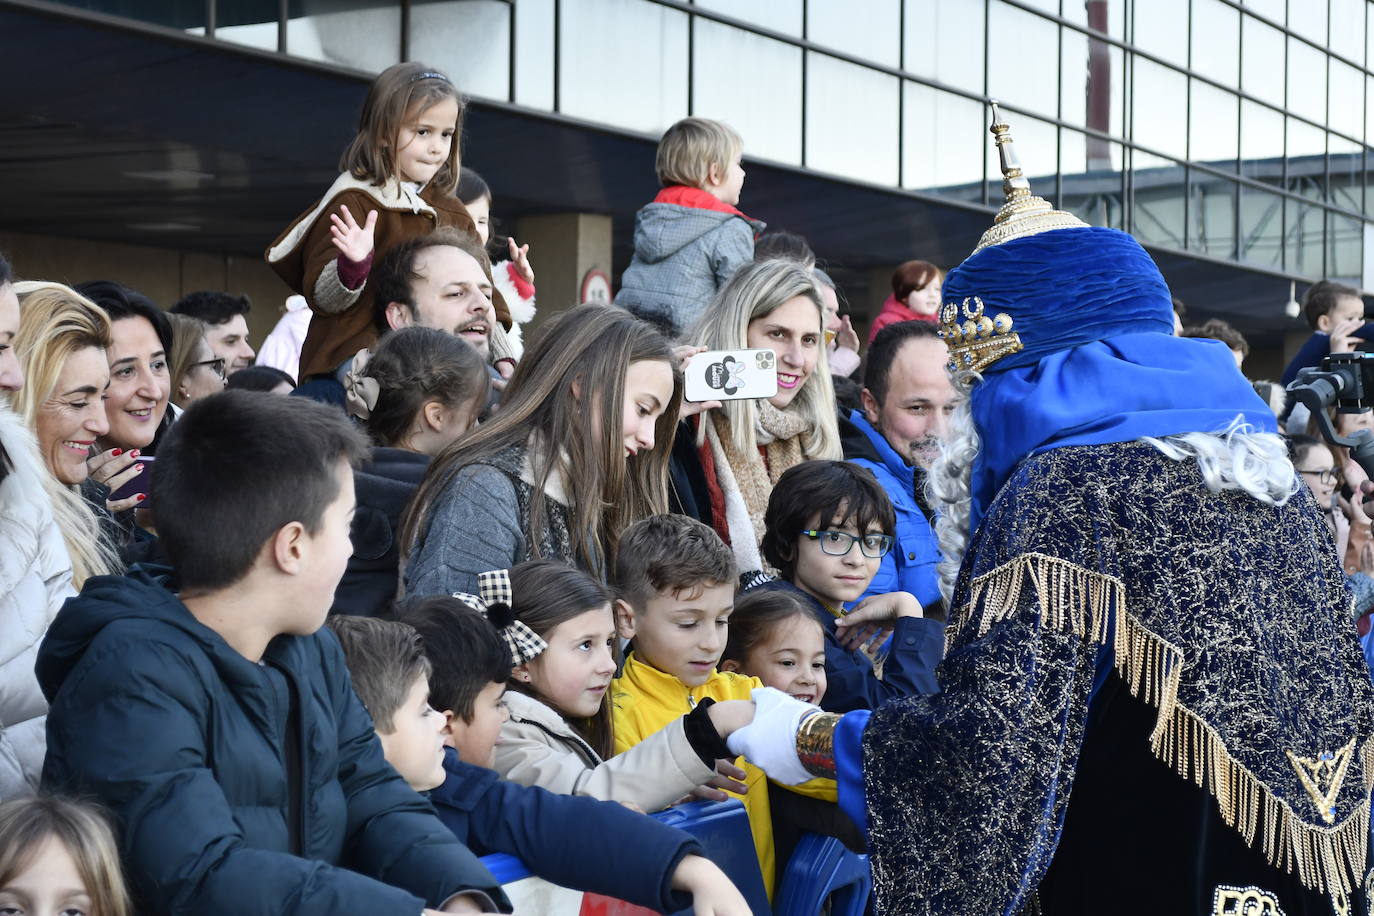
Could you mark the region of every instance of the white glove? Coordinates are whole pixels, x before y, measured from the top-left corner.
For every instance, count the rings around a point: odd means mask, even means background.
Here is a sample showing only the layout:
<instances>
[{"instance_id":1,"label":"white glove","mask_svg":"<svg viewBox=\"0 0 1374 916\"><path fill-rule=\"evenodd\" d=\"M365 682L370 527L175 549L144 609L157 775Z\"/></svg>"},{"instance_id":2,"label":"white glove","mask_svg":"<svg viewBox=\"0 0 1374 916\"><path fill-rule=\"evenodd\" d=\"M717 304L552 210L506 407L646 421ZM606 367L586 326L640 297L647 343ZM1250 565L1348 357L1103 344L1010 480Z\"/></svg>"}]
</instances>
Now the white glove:
<instances>
[{"instance_id":1,"label":"white glove","mask_svg":"<svg viewBox=\"0 0 1374 916\"><path fill-rule=\"evenodd\" d=\"M798 785L814 778L800 763L796 748L797 733L804 716L819 712L819 707L797 700L773 687L754 688L751 695L756 708L751 724L732 732L726 743L732 753L746 757L748 761L766 772L770 779L784 785Z\"/></svg>"}]
</instances>

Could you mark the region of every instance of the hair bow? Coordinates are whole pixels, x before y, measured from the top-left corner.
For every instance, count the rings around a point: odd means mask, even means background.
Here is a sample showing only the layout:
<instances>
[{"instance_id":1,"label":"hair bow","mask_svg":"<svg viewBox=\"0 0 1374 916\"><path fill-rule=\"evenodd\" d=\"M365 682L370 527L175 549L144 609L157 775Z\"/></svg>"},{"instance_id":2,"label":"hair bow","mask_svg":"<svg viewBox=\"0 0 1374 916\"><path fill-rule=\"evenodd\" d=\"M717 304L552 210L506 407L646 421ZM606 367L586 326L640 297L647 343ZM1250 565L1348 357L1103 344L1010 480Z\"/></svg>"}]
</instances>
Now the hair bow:
<instances>
[{"instance_id":1,"label":"hair bow","mask_svg":"<svg viewBox=\"0 0 1374 916\"><path fill-rule=\"evenodd\" d=\"M357 353L351 362L343 381L346 408L349 415L365 421L375 408L379 397L380 387L377 379L363 374L370 360L370 351L365 348Z\"/></svg>"},{"instance_id":2,"label":"hair bow","mask_svg":"<svg viewBox=\"0 0 1374 916\"><path fill-rule=\"evenodd\" d=\"M535 633L529 626L515 617L511 604L513 600L513 591L508 570L496 570L478 574L478 595L455 592L452 596L485 615L498 630L510 649L513 666L527 663L543 652L547 647L546 641Z\"/></svg>"}]
</instances>

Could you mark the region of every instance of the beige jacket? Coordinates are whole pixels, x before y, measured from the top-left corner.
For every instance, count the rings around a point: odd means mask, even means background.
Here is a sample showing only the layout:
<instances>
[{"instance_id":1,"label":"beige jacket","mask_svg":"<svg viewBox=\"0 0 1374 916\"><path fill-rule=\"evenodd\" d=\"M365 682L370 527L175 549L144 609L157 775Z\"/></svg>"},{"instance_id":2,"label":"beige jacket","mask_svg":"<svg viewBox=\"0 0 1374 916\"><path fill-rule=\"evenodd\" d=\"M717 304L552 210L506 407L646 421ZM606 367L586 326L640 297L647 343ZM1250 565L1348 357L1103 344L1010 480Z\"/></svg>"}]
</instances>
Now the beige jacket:
<instances>
[{"instance_id":1,"label":"beige jacket","mask_svg":"<svg viewBox=\"0 0 1374 916\"><path fill-rule=\"evenodd\" d=\"M681 718L675 719L660 731L621 754L604 762L555 710L531 696L511 690L505 696L510 718L501 731L501 742L497 745L494 768L505 778L525 786L537 786L559 794L581 795L606 800L634 803L646 811L661 811L715 776L713 768L704 764L687 740Z\"/></svg>"}]
</instances>

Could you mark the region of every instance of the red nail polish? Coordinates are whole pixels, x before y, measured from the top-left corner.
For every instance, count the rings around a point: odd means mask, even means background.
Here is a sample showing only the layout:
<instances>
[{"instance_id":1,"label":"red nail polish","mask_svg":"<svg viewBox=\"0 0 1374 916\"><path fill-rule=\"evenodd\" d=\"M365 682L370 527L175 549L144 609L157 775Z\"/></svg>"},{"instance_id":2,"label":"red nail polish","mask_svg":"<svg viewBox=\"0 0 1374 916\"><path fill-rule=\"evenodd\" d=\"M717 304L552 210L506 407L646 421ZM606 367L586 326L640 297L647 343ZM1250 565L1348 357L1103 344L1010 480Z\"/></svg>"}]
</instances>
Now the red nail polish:
<instances>
[{"instance_id":1,"label":"red nail polish","mask_svg":"<svg viewBox=\"0 0 1374 916\"><path fill-rule=\"evenodd\" d=\"M142 464L135 466L135 472L140 473L143 471L144 467Z\"/></svg>"},{"instance_id":2,"label":"red nail polish","mask_svg":"<svg viewBox=\"0 0 1374 916\"><path fill-rule=\"evenodd\" d=\"M112 450L111 454L116 457L122 454L122 450L117 448Z\"/></svg>"},{"instance_id":3,"label":"red nail polish","mask_svg":"<svg viewBox=\"0 0 1374 916\"><path fill-rule=\"evenodd\" d=\"M146 499L146 494L141 493L136 495L136 499L139 503Z\"/></svg>"},{"instance_id":4,"label":"red nail polish","mask_svg":"<svg viewBox=\"0 0 1374 916\"><path fill-rule=\"evenodd\" d=\"M137 458L141 454L139 450L136 449L129 452L129 457L133 458Z\"/></svg>"}]
</instances>

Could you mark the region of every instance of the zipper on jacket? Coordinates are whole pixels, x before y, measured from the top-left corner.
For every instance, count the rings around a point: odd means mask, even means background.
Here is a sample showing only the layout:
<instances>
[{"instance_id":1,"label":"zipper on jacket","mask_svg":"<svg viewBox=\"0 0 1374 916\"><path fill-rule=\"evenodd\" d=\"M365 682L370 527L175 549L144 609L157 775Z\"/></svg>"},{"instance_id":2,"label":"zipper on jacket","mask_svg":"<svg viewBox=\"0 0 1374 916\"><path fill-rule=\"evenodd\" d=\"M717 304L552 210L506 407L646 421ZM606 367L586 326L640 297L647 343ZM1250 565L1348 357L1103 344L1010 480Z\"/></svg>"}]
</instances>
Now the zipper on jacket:
<instances>
[{"instance_id":1,"label":"zipper on jacket","mask_svg":"<svg viewBox=\"0 0 1374 916\"><path fill-rule=\"evenodd\" d=\"M306 741L306 729L302 697L292 673L285 667L275 662L271 662L273 668L280 672L286 685L288 702L287 719L283 734L291 733L294 718L296 739L294 743L296 751L294 765L299 775L295 785L296 791L293 796L291 775L293 764L289 752L291 748L286 741L283 746L283 759L287 769L288 797L288 819L291 815L291 808L298 805L297 826L299 833L299 848L293 853L305 858L308 834L308 819L305 795L307 788L307 777L305 763Z\"/></svg>"}]
</instances>

